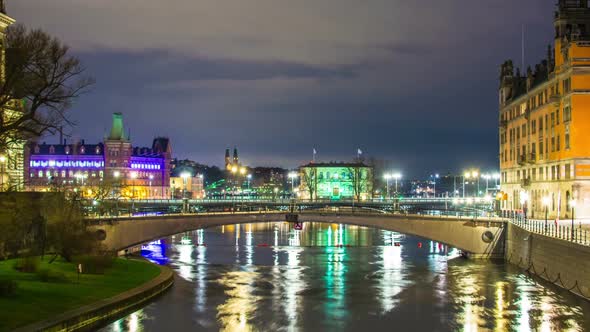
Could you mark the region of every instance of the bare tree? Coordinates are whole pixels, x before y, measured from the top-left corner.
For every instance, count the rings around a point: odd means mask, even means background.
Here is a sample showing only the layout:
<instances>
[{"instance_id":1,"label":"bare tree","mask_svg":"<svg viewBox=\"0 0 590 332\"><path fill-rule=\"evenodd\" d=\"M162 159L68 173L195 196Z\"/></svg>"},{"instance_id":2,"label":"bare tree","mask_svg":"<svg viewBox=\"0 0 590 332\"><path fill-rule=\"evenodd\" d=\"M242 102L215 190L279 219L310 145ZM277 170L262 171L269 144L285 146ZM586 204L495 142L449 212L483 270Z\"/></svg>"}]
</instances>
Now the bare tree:
<instances>
[{"instance_id":1,"label":"bare tree","mask_svg":"<svg viewBox=\"0 0 590 332\"><path fill-rule=\"evenodd\" d=\"M0 151L15 142L48 134L55 134L65 125L72 125L67 112L73 101L88 89L94 83L93 79L85 75L85 69L77 58L69 53L69 48L57 39L40 30L29 30L20 25L8 27L6 37L6 58L2 65L5 69L3 78L0 82Z\"/></svg>"},{"instance_id":2,"label":"bare tree","mask_svg":"<svg viewBox=\"0 0 590 332\"><path fill-rule=\"evenodd\" d=\"M360 197L363 193L372 194L373 178L370 169L360 164L359 165L348 167L347 169L351 177L353 193L353 200L359 201Z\"/></svg>"},{"instance_id":3,"label":"bare tree","mask_svg":"<svg viewBox=\"0 0 590 332\"><path fill-rule=\"evenodd\" d=\"M310 201L314 201L314 194L316 199L317 199L317 168L313 167L305 167L303 170L302 175L303 181L309 192L310 197Z\"/></svg>"}]
</instances>

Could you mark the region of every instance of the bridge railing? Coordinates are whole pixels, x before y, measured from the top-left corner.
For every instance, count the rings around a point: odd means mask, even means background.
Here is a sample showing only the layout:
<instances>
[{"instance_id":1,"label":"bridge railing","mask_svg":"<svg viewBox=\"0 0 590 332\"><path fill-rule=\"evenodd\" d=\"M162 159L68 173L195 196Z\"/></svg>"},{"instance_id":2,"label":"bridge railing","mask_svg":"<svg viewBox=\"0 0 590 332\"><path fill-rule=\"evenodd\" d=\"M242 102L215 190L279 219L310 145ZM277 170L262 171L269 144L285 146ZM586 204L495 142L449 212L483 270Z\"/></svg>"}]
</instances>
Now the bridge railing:
<instances>
[{"instance_id":1,"label":"bridge railing","mask_svg":"<svg viewBox=\"0 0 590 332\"><path fill-rule=\"evenodd\" d=\"M461 199L440 197L434 198L423 198L405 197L397 199L376 199L362 200L342 199L338 200L326 199L316 199L312 200L306 199L291 199L287 198L265 199L256 199L238 197L226 199L117 199L108 199L103 201L127 203L148 204L181 204L185 203L196 204L210 204L219 203L223 204L240 203L283 204L340 204L338 205L346 204L350 205L357 204L392 204L433 203L472 204L490 204L485 199L480 197L462 198Z\"/></svg>"},{"instance_id":2,"label":"bridge railing","mask_svg":"<svg viewBox=\"0 0 590 332\"><path fill-rule=\"evenodd\" d=\"M582 228L580 223L579 227L563 225L558 223L553 220L540 220L526 219L521 215L511 219L512 223L532 233L538 234L557 239L571 242L586 246L590 246L590 235L587 230Z\"/></svg>"}]
</instances>

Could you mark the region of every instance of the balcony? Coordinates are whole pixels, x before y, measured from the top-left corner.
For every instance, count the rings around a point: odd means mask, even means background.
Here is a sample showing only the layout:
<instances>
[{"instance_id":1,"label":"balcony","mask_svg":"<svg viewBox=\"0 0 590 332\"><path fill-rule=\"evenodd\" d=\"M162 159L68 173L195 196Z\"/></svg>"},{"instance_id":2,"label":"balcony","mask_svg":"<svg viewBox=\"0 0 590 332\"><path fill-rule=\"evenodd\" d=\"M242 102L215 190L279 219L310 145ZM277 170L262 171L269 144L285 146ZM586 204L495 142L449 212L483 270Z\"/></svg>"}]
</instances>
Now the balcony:
<instances>
[{"instance_id":1,"label":"balcony","mask_svg":"<svg viewBox=\"0 0 590 332\"><path fill-rule=\"evenodd\" d=\"M517 163L520 165L522 165L526 164L526 155L519 155L517 159Z\"/></svg>"},{"instance_id":2,"label":"balcony","mask_svg":"<svg viewBox=\"0 0 590 332\"><path fill-rule=\"evenodd\" d=\"M536 153L529 153L528 156L527 162L532 164L536 163Z\"/></svg>"},{"instance_id":3,"label":"balcony","mask_svg":"<svg viewBox=\"0 0 590 332\"><path fill-rule=\"evenodd\" d=\"M526 188L531 186L531 182L532 182L530 178L525 178L527 179L522 179L520 185L521 183L521 187Z\"/></svg>"},{"instance_id":4,"label":"balcony","mask_svg":"<svg viewBox=\"0 0 590 332\"><path fill-rule=\"evenodd\" d=\"M508 121L506 120L500 120L499 125L500 123L500 127L506 129L508 124Z\"/></svg>"},{"instance_id":5,"label":"balcony","mask_svg":"<svg viewBox=\"0 0 590 332\"><path fill-rule=\"evenodd\" d=\"M553 105L558 106L560 104L561 100L561 95L559 94L553 94L553 95L549 97L549 102L555 104Z\"/></svg>"}]
</instances>

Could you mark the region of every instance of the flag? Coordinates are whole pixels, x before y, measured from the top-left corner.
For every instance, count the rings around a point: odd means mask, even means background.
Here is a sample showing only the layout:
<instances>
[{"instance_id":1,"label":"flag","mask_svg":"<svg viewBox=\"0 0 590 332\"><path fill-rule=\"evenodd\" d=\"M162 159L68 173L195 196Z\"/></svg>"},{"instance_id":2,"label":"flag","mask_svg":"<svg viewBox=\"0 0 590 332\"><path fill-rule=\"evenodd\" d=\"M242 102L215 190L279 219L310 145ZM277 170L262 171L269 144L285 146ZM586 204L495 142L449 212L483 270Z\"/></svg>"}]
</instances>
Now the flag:
<instances>
[{"instance_id":1,"label":"flag","mask_svg":"<svg viewBox=\"0 0 590 332\"><path fill-rule=\"evenodd\" d=\"M313 148L313 153L314 155L318 153L317 152L315 148Z\"/></svg>"},{"instance_id":2,"label":"flag","mask_svg":"<svg viewBox=\"0 0 590 332\"><path fill-rule=\"evenodd\" d=\"M362 153L362 151L359 147L357 150L358 155L361 155Z\"/></svg>"}]
</instances>

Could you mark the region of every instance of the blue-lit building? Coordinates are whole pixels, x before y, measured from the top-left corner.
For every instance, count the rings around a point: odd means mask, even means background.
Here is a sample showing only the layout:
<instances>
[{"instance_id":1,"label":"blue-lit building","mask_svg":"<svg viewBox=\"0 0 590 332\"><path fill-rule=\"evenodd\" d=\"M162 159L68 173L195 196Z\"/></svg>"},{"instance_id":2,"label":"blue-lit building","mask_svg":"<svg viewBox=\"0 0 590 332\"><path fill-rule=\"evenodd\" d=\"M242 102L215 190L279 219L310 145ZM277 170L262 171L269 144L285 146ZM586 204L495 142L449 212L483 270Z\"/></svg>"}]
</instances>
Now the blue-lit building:
<instances>
[{"instance_id":1,"label":"blue-lit building","mask_svg":"<svg viewBox=\"0 0 590 332\"><path fill-rule=\"evenodd\" d=\"M83 188L84 195L92 196L99 192L105 197L105 190L110 195L125 198L170 198L170 172L171 152L170 139L163 137L158 137L153 140L151 147L133 147L129 135L124 132L122 113L114 113L112 127L109 135L105 137L103 142L95 144L88 144L83 140L76 142L69 143L64 140L59 144L35 143L28 143L25 149L25 184L28 191L47 191L59 188Z\"/></svg>"}]
</instances>

